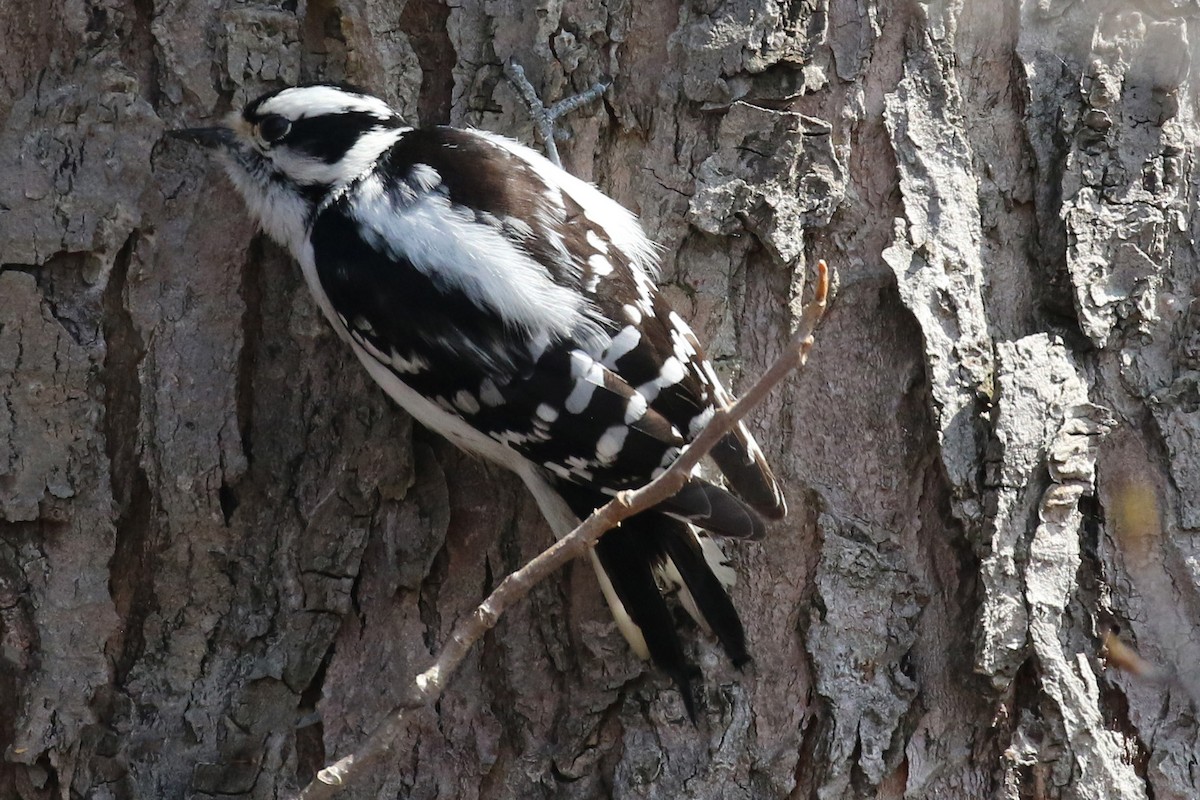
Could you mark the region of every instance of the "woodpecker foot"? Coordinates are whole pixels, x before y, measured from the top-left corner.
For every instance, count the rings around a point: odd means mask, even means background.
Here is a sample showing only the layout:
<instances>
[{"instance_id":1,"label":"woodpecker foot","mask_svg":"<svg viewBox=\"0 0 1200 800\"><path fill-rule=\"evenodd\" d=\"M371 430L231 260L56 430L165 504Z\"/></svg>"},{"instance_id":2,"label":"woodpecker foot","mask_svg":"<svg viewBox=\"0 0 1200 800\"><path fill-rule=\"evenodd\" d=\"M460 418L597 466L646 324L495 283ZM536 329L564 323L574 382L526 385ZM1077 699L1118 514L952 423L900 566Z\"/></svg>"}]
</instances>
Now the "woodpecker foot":
<instances>
[{"instance_id":1,"label":"woodpecker foot","mask_svg":"<svg viewBox=\"0 0 1200 800\"><path fill-rule=\"evenodd\" d=\"M556 133L555 126L556 120L601 97L611 84L598 82L584 92L564 99L547 108L537 94L521 66L511 59L505 66L504 74L526 104L534 124L536 134L545 147L547 158L557 166L561 166L555 138L564 138L561 133Z\"/></svg>"}]
</instances>

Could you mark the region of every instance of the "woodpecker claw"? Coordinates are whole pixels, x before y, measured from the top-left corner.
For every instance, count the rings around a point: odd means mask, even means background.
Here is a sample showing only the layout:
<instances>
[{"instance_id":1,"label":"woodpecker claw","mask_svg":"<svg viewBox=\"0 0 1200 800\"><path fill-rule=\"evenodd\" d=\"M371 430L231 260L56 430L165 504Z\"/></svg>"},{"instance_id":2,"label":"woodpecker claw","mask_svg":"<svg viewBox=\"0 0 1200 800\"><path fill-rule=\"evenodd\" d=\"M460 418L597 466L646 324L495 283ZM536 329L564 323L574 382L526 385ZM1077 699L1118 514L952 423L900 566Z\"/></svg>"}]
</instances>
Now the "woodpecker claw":
<instances>
[{"instance_id":1,"label":"woodpecker claw","mask_svg":"<svg viewBox=\"0 0 1200 800\"><path fill-rule=\"evenodd\" d=\"M561 166L556 141L564 141L570 136L566 132L555 129L557 119L601 97L607 90L611 84L607 83L597 83L583 93L564 99L547 108L526 76L522 67L513 60L509 60L504 67L505 76L524 101L534 122L535 129L546 150L546 157L557 166Z\"/></svg>"}]
</instances>

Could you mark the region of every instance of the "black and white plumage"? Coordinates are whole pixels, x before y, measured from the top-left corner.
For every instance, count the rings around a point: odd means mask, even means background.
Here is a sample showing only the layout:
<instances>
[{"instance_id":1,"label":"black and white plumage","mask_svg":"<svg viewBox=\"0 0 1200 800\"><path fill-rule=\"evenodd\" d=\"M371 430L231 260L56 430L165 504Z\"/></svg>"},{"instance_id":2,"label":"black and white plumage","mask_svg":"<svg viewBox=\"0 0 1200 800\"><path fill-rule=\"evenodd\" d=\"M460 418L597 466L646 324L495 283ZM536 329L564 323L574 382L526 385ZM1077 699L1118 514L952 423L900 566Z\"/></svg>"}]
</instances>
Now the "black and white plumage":
<instances>
[{"instance_id":1,"label":"black and white plumage","mask_svg":"<svg viewBox=\"0 0 1200 800\"><path fill-rule=\"evenodd\" d=\"M346 86L315 85L282 90L260 97L219 127L181 131L175 135L214 147L251 211L271 237L291 251L324 315L381 387L417 420L464 448L515 470L528 485L552 528L560 537L619 490L641 486L666 468L728 398L691 330L654 287L656 253L634 216L596 189L512 140L476 130L409 128L383 101ZM696 528L724 536L757 538L764 533L759 514L776 519L786 513L783 496L750 433L739 426L711 454L737 496L695 476L677 497L605 534L592 555L601 586L623 633L641 657L649 656L676 679L690 711L689 666L659 587L676 588L688 612L715 634L735 664L747 660L743 629L724 588L734 579L717 546Z\"/></svg>"}]
</instances>

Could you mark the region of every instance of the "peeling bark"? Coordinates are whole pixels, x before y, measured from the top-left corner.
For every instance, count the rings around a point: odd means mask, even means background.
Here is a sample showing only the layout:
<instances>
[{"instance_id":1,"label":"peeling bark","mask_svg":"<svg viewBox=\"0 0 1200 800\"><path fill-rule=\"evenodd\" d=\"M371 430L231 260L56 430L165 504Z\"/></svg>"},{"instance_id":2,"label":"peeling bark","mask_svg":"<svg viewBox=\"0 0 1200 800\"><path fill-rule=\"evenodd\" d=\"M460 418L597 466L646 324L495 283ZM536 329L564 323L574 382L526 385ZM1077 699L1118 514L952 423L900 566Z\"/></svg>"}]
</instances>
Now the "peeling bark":
<instances>
[{"instance_id":1,"label":"peeling bark","mask_svg":"<svg viewBox=\"0 0 1200 800\"><path fill-rule=\"evenodd\" d=\"M390 770L356 797L729 797L1194 798L1200 791L1200 452L1196 173L1195 10L1183 4L775 2L477 2L330 0L275 4L19 1L0 16L0 166L0 605L0 798L284 797L370 730L463 614L551 536L515 479L432 438L387 403L327 331L288 257L256 233L216 168L160 134L211 118L284 81L346 80L373 88L416 122L473 125L533 142L532 125L502 66L515 58L548 103L609 80L603 101L562 120L564 164L638 212L663 250L662 287L736 387L772 361L788 339L809 265L824 257L839 270L838 294L804 377L768 400L751 422L787 486L792 514L761 543L730 545L754 664L738 673L698 630L692 648L707 677L695 727L668 681L629 654L586 569L572 568L540 587L475 650L439 705L415 717ZM1147 665L1123 672L1101 656L1113 636Z\"/></svg>"}]
</instances>

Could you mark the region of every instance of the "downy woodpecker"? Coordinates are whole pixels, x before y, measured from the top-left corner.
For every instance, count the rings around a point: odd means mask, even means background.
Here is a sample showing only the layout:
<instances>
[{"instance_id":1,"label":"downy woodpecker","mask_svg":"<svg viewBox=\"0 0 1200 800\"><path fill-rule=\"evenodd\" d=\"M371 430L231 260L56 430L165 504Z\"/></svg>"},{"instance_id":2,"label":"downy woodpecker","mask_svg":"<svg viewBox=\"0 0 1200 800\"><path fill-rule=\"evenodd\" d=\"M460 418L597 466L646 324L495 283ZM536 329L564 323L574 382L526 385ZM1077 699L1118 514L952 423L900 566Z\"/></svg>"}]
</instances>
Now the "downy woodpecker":
<instances>
[{"instance_id":1,"label":"downy woodpecker","mask_svg":"<svg viewBox=\"0 0 1200 800\"><path fill-rule=\"evenodd\" d=\"M478 130L409 127L384 101L349 86L311 85L268 93L231 115L222 126L176 131L174 135L212 148L264 231L294 256L321 311L377 383L416 420L462 447L515 471L528 486L553 531L561 537L618 491L641 486L662 472L729 398L694 334L656 289L656 251L634 216L604 194L513 140ZM743 627L725 590L735 575L706 531L723 537L758 538L765 532L760 515L777 519L786 513L784 498L759 448L741 425L710 453L735 495L694 475L679 495L602 536L591 556L605 598L631 647L672 675L693 713L690 666L662 591L676 589L685 608L717 638L735 665L748 660Z\"/></svg>"}]
</instances>

